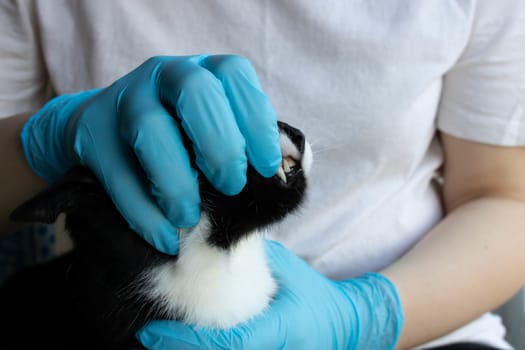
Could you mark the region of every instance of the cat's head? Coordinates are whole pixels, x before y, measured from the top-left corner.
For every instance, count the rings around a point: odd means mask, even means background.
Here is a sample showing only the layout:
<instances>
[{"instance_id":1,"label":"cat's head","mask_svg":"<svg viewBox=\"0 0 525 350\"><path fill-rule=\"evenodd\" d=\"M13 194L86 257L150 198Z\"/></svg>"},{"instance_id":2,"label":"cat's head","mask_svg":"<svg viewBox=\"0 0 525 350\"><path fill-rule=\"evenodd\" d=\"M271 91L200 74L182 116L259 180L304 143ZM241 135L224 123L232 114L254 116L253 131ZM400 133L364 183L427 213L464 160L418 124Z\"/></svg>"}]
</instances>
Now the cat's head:
<instances>
[{"instance_id":1,"label":"cat's head","mask_svg":"<svg viewBox=\"0 0 525 350\"><path fill-rule=\"evenodd\" d=\"M247 234L280 220L298 208L303 200L306 189L306 175L312 165L312 155L310 147L301 131L283 122L278 122L281 140L281 147L283 158L279 170L275 176L268 178L262 176L249 165L247 172L247 183L240 193L232 196L224 195L213 187L201 173L199 177L203 217L207 219L209 233L207 237L208 243L217 247L227 249ZM136 242L129 241L126 236L130 230L93 174L85 168L79 167L73 169L60 180L19 207L12 213L11 218L16 221L53 223L61 212L68 216L67 225L76 245L88 244L85 241L96 242L101 247L116 245L120 247L127 244L136 246Z\"/></svg>"},{"instance_id":2,"label":"cat's head","mask_svg":"<svg viewBox=\"0 0 525 350\"><path fill-rule=\"evenodd\" d=\"M276 175L269 178L262 177L252 166L248 167L246 185L238 195L228 196L219 192L207 181L202 176L200 185L203 213L209 221L211 232L208 239L209 243L218 247L227 248L236 242L246 234L280 220L300 207L305 195L307 183L306 177L312 163L312 155L310 147L301 131L285 123L279 122L282 159L281 164Z\"/></svg>"}]
</instances>

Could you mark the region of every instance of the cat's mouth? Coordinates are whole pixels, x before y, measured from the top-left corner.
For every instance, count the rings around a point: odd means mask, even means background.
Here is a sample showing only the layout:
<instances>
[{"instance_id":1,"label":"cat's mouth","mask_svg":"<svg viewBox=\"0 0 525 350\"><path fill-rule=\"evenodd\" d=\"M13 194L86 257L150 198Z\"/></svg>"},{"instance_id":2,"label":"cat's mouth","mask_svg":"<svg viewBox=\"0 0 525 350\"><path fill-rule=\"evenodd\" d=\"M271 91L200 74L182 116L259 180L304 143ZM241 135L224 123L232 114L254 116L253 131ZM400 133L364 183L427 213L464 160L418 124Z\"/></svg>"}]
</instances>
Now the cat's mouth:
<instances>
[{"instance_id":1,"label":"cat's mouth","mask_svg":"<svg viewBox=\"0 0 525 350\"><path fill-rule=\"evenodd\" d=\"M281 180L285 184L287 184L289 180L293 180L293 178L299 174L302 170L301 166L299 165L300 161L295 159L290 156L283 156L281 163L275 176Z\"/></svg>"},{"instance_id":2,"label":"cat's mouth","mask_svg":"<svg viewBox=\"0 0 525 350\"><path fill-rule=\"evenodd\" d=\"M295 179L299 178L307 174L310 169L312 161L312 154L310 146L306 140L304 134L299 130L283 122L279 121L280 135L280 139L282 158L281 162L276 174L273 178L280 183L281 186L288 187L293 184Z\"/></svg>"}]
</instances>

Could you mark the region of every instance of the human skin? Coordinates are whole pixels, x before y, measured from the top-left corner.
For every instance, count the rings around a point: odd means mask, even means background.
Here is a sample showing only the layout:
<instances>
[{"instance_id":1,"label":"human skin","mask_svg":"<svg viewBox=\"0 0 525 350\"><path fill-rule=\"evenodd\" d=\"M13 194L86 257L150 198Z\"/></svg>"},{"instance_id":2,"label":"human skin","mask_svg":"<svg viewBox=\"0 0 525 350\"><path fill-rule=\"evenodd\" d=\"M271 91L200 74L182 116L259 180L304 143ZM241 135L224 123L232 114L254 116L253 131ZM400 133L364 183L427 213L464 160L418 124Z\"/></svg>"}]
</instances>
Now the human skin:
<instances>
[{"instance_id":1,"label":"human skin","mask_svg":"<svg viewBox=\"0 0 525 350\"><path fill-rule=\"evenodd\" d=\"M10 233L21 225L9 220L9 215L15 208L33 195L42 190L47 186L46 182L34 173L26 162L20 138L20 133L23 126L32 114L28 113L14 116L8 118L0 119L0 223L0 236Z\"/></svg>"},{"instance_id":2,"label":"human skin","mask_svg":"<svg viewBox=\"0 0 525 350\"><path fill-rule=\"evenodd\" d=\"M441 138L445 156L443 201L446 215L416 246L398 261L382 271L398 288L405 315L405 325L398 343L398 349L406 349L445 334L480 315L497 307L510 298L525 283L525 255L523 249L525 242L525 148L493 146L463 140L444 133Z\"/></svg>"},{"instance_id":3,"label":"human skin","mask_svg":"<svg viewBox=\"0 0 525 350\"><path fill-rule=\"evenodd\" d=\"M446 215L424 238L399 260L381 272L396 285L402 301L405 323L397 349L407 349L452 331L466 322L502 304L516 292L525 281L525 256L522 252L525 245L525 155L525 148L492 146L463 140L443 133L441 137L445 156L443 201ZM9 214L15 207L34 194L46 187L46 183L35 175L27 165L19 138L20 131L29 114L0 120L0 199L0 233L10 232L15 226L8 218Z\"/></svg>"}]
</instances>

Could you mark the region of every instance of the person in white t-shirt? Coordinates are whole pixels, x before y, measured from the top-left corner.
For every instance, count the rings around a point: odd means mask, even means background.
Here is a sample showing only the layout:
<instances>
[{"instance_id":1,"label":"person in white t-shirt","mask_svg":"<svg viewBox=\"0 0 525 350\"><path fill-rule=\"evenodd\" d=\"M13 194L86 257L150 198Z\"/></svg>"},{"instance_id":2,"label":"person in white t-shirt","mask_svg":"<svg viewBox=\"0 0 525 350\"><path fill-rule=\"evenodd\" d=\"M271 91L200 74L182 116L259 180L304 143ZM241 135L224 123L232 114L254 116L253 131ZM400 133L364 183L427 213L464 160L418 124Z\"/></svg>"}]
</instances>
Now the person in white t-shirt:
<instances>
[{"instance_id":1,"label":"person in white t-shirt","mask_svg":"<svg viewBox=\"0 0 525 350\"><path fill-rule=\"evenodd\" d=\"M276 123L278 118L302 129L312 142L317 161L311 173L311 194L300 216L288 218L270 238L266 245L270 265L281 286L275 300L263 314L228 331L200 329L173 321L154 321L136 336L147 348L308 349L407 349L435 340L425 346L470 342L489 348L509 349L500 319L489 312L512 296L525 281L525 121L525 1L289 1L155 1L0 1L0 117L0 146L2 169L0 173L0 232L10 232L16 227L7 218L12 209L78 163L92 168L132 228L155 248L172 255L178 251L177 229L194 225L199 220L200 206L195 170L191 168L179 134L185 131L193 142L199 168L221 192L235 194L244 186L247 162L264 176L274 175L281 160ZM150 183L145 185L129 158L136 155ZM168 110L176 110L183 129L179 129Z\"/></svg>"}]
</instances>

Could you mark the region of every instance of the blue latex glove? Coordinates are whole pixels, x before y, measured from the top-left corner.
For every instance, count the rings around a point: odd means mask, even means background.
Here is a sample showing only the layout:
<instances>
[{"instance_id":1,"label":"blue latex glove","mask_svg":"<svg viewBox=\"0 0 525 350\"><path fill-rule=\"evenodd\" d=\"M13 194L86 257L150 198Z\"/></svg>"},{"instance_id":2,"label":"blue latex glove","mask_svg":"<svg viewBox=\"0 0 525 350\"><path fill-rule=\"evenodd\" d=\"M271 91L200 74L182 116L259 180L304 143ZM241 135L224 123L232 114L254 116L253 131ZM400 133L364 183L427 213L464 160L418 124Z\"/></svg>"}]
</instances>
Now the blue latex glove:
<instances>
[{"instance_id":1,"label":"blue latex glove","mask_svg":"<svg viewBox=\"0 0 525 350\"><path fill-rule=\"evenodd\" d=\"M393 284L380 274L374 273L364 275L358 278L337 282L328 279L311 268L303 261L276 242L269 241L265 244L270 266L279 284L279 290L276 299L264 313L235 328L224 330L214 330L199 328L173 321L153 321L138 333L138 338L148 349L250 349L259 349L263 350L282 349L296 350L341 349L378 350L394 349L403 325L403 315L397 291Z\"/></svg>"},{"instance_id":2,"label":"blue latex glove","mask_svg":"<svg viewBox=\"0 0 525 350\"><path fill-rule=\"evenodd\" d=\"M26 123L21 136L26 158L34 171L49 182L55 180L78 162L92 169L132 228L158 249L169 254L178 252L178 240L176 228L194 226L200 217L200 200L195 170L191 168L188 153L182 143L181 132L185 132L192 141L198 166L215 187L227 194L237 194L246 183L247 159L264 177L275 175L281 159L278 130L275 113L261 87L253 67L246 59L238 56L201 56L153 57L106 88L57 97L47 104Z\"/></svg>"}]
</instances>

